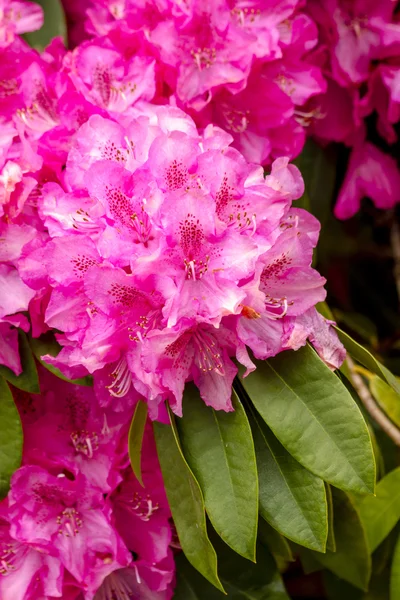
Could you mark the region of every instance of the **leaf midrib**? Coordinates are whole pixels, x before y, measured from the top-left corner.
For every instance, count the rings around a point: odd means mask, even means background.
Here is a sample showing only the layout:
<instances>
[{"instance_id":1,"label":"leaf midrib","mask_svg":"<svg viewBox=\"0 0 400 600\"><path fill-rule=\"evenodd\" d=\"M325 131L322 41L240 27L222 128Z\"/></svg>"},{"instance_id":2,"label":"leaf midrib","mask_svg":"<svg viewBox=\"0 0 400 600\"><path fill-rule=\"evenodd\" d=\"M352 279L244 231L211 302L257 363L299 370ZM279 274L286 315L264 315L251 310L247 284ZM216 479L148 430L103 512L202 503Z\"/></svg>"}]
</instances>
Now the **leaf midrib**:
<instances>
[{"instance_id":1,"label":"leaf midrib","mask_svg":"<svg viewBox=\"0 0 400 600\"><path fill-rule=\"evenodd\" d=\"M365 487L365 482L355 470L353 466L336 441L328 432L320 421L303 400L294 390L280 375L272 366L269 361L268 364L269 367L283 384L286 387L290 390L295 397L299 399L308 412L312 417L315 422L319 425L324 432L332 441L335 446L339 452L339 454L345 458L346 462L350 467L352 472L354 473L358 480L362 482Z\"/></svg>"}]
</instances>

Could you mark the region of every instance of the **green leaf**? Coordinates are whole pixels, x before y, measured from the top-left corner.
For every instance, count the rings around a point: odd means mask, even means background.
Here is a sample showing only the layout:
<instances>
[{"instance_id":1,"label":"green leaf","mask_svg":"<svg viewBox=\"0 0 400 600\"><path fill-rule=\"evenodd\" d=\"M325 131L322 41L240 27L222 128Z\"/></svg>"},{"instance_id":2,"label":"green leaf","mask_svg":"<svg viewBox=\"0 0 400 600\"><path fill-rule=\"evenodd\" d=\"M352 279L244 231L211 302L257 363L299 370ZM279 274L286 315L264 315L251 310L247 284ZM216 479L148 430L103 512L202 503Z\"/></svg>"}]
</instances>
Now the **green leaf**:
<instances>
[{"instance_id":1,"label":"green leaf","mask_svg":"<svg viewBox=\"0 0 400 600\"><path fill-rule=\"evenodd\" d=\"M141 467L142 445L144 432L147 419L148 409L147 405L144 401L139 400L136 406L129 430L128 443L129 457L133 472L141 485L143 486Z\"/></svg>"},{"instance_id":2,"label":"green leaf","mask_svg":"<svg viewBox=\"0 0 400 600\"><path fill-rule=\"evenodd\" d=\"M354 312L343 312L336 309L335 312L335 320L340 323L343 323L365 341L372 345L376 344L378 337L377 326L369 318L362 314Z\"/></svg>"},{"instance_id":3,"label":"green leaf","mask_svg":"<svg viewBox=\"0 0 400 600\"><path fill-rule=\"evenodd\" d=\"M400 394L400 383L392 373L382 364L365 348L359 344L346 333L335 326L339 338L351 356L365 367L380 377L398 393Z\"/></svg>"},{"instance_id":4,"label":"green leaf","mask_svg":"<svg viewBox=\"0 0 400 600\"><path fill-rule=\"evenodd\" d=\"M22 454L23 436L20 418L10 390L5 380L0 377L0 498L4 498L8 491L10 478L16 469L18 469L21 463Z\"/></svg>"},{"instance_id":5,"label":"green leaf","mask_svg":"<svg viewBox=\"0 0 400 600\"><path fill-rule=\"evenodd\" d=\"M334 533L334 518L333 503L332 492L331 488L329 484L325 483L327 503L328 509L328 528L327 545L327 549L328 549L334 552L336 551L336 543Z\"/></svg>"},{"instance_id":6,"label":"green leaf","mask_svg":"<svg viewBox=\"0 0 400 600\"><path fill-rule=\"evenodd\" d=\"M42 51L51 41L55 37L61 36L66 46L67 42L67 29L64 11L62 5L61 0L35 0L35 3L40 5L44 12L44 23L40 30L32 32L26 33L23 36L28 44L39 51Z\"/></svg>"},{"instance_id":7,"label":"green leaf","mask_svg":"<svg viewBox=\"0 0 400 600\"><path fill-rule=\"evenodd\" d=\"M332 488L332 493L334 504L334 522L336 546L336 552L327 550L326 554L314 554L315 558L325 567L333 572L339 577L358 588L363 590L367 590L371 572L371 559L366 536L363 526L358 513L351 500L345 493L338 489Z\"/></svg>"},{"instance_id":8,"label":"green leaf","mask_svg":"<svg viewBox=\"0 0 400 600\"><path fill-rule=\"evenodd\" d=\"M335 321L334 315L333 314L328 305L324 300L316 305L316 308L321 315L326 319L328 320Z\"/></svg>"},{"instance_id":9,"label":"green leaf","mask_svg":"<svg viewBox=\"0 0 400 600\"><path fill-rule=\"evenodd\" d=\"M390 600L398 600L400 597L400 535L397 541L393 555L392 562L390 577Z\"/></svg>"},{"instance_id":10,"label":"green leaf","mask_svg":"<svg viewBox=\"0 0 400 600\"><path fill-rule=\"evenodd\" d=\"M42 356L48 355L56 357L61 350L61 346L56 341L52 333L47 333L37 338L30 338L29 341L31 347L34 355L39 362L44 367L56 376L64 381L83 386L93 386L93 380L91 376L87 376L78 379L72 380L63 375L59 369L50 364L49 364L42 360Z\"/></svg>"},{"instance_id":11,"label":"green leaf","mask_svg":"<svg viewBox=\"0 0 400 600\"><path fill-rule=\"evenodd\" d=\"M258 535L259 539L264 546L268 547L270 551L276 559L280 559L284 561L295 561L289 544L285 537L282 535L275 529L264 519L260 517L258 528Z\"/></svg>"},{"instance_id":12,"label":"green leaf","mask_svg":"<svg viewBox=\"0 0 400 600\"><path fill-rule=\"evenodd\" d=\"M241 555L254 561L258 518L258 484L255 452L249 423L245 412L235 392L231 395L235 412L216 411L204 404L196 387L192 384L185 387L182 417L177 423L184 455L201 487L204 497L206 510L213 526L225 542Z\"/></svg>"},{"instance_id":13,"label":"green leaf","mask_svg":"<svg viewBox=\"0 0 400 600\"><path fill-rule=\"evenodd\" d=\"M185 459L181 449L178 435L173 415L169 409L170 425L154 422L153 424L158 454L169 504L181 546L186 556L193 566L211 583L220 590L224 591L217 573L217 556L207 534L204 501L200 487Z\"/></svg>"},{"instance_id":14,"label":"green leaf","mask_svg":"<svg viewBox=\"0 0 400 600\"><path fill-rule=\"evenodd\" d=\"M281 578L277 570L273 559L269 552L260 545L257 545L257 564L249 562L225 547L218 548L218 557L221 573L221 579L227 592L226 596L214 588L194 570L182 554L176 557L177 577L177 585L174 596L174 600L219 600L225 598L236 600L289 600Z\"/></svg>"},{"instance_id":15,"label":"green leaf","mask_svg":"<svg viewBox=\"0 0 400 600\"><path fill-rule=\"evenodd\" d=\"M305 185L305 194L299 201L299 206L303 206L318 218L323 225L330 214L336 176L336 163L337 159L336 152L334 147L323 148L310 138L308 138L303 150L299 157L294 161L302 173Z\"/></svg>"},{"instance_id":16,"label":"green leaf","mask_svg":"<svg viewBox=\"0 0 400 600\"><path fill-rule=\"evenodd\" d=\"M323 570L323 568L319 561L317 561L315 552L309 550L302 546L295 545L294 546L296 554L299 555L303 571L307 575Z\"/></svg>"},{"instance_id":17,"label":"green leaf","mask_svg":"<svg viewBox=\"0 0 400 600\"><path fill-rule=\"evenodd\" d=\"M359 502L358 507L361 519L367 534L368 543L371 553L375 550L391 531L400 518L400 467L392 471L379 481L376 488L376 496L366 497Z\"/></svg>"},{"instance_id":18,"label":"green leaf","mask_svg":"<svg viewBox=\"0 0 400 600\"><path fill-rule=\"evenodd\" d=\"M340 488L361 493L374 492L375 466L371 442L365 422L358 407L345 387L336 375L329 370L310 346L306 346L295 352L291 351L281 353L276 357L267 361L255 361L258 368L241 382L255 407L269 427L294 458L309 470L330 483Z\"/></svg>"},{"instance_id":19,"label":"green leaf","mask_svg":"<svg viewBox=\"0 0 400 600\"><path fill-rule=\"evenodd\" d=\"M330 600L362 600L364 597L364 593L360 590L351 585L342 579L339 578L329 571L324 571L323 576L324 587L325 587L327 594L327 598Z\"/></svg>"},{"instance_id":20,"label":"green leaf","mask_svg":"<svg viewBox=\"0 0 400 600\"><path fill-rule=\"evenodd\" d=\"M290 539L304 546L321 552L325 551L327 532L327 506L323 481L308 471L291 456L279 442L267 427L256 419L251 420L256 453L259 476L260 514L278 531Z\"/></svg>"},{"instance_id":21,"label":"green leaf","mask_svg":"<svg viewBox=\"0 0 400 600\"><path fill-rule=\"evenodd\" d=\"M373 375L369 382L371 392L374 398L384 411L397 426L400 427L400 395L395 391L377 375Z\"/></svg>"},{"instance_id":22,"label":"green leaf","mask_svg":"<svg viewBox=\"0 0 400 600\"><path fill-rule=\"evenodd\" d=\"M19 345L19 351L22 369L23 369L20 375L16 376L12 370L0 364L0 378L1 376L17 388L29 393L36 394L40 394L40 388L37 370L34 358L26 336L24 332L20 331L18 333Z\"/></svg>"}]
</instances>

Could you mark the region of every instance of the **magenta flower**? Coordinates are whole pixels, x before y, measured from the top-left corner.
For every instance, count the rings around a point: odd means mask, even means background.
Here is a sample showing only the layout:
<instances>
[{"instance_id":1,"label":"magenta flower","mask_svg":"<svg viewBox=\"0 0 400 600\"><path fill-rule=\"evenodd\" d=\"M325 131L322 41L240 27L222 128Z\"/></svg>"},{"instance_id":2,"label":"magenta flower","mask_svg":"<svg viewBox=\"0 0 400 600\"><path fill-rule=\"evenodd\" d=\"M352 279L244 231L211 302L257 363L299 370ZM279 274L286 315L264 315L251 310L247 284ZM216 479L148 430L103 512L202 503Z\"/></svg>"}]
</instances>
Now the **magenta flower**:
<instances>
[{"instance_id":1,"label":"magenta flower","mask_svg":"<svg viewBox=\"0 0 400 600\"><path fill-rule=\"evenodd\" d=\"M370 198L377 208L384 209L390 208L400 201L400 173L394 159L370 143L366 142L355 147L352 152L348 170L335 207L335 215L339 218L344 219L353 216L359 209L361 201L364 197Z\"/></svg>"},{"instance_id":2,"label":"magenta flower","mask_svg":"<svg viewBox=\"0 0 400 600\"><path fill-rule=\"evenodd\" d=\"M26 445L25 460L30 463L45 464L50 462L63 467L76 476L81 472L91 485L105 492L111 492L121 479L117 463L117 447L120 431L127 418L120 416L118 420L101 409L92 390L69 384L53 376L43 372L41 376L42 396L35 400L35 412L38 418L25 424L24 428Z\"/></svg>"},{"instance_id":3,"label":"magenta flower","mask_svg":"<svg viewBox=\"0 0 400 600\"><path fill-rule=\"evenodd\" d=\"M0 48L4 48L13 42L15 36L40 29L43 23L43 10L36 3L23 0L1 0L0 5Z\"/></svg>"},{"instance_id":4,"label":"magenta flower","mask_svg":"<svg viewBox=\"0 0 400 600\"><path fill-rule=\"evenodd\" d=\"M41 596L62 597L63 566L57 558L46 553L41 552L33 546L19 541L10 535L10 525L2 515L0 519L0 593L2 598L17 600L36 600Z\"/></svg>"},{"instance_id":5,"label":"magenta flower","mask_svg":"<svg viewBox=\"0 0 400 600\"><path fill-rule=\"evenodd\" d=\"M45 553L59 558L62 564L75 578L88 594L94 593L107 575L117 568L125 566L130 562L129 554L110 522L110 511L105 505L102 494L90 487L83 475L79 475L72 481L61 472L56 476L37 466L24 466L13 475L9 500L10 532L13 538L22 543L31 544Z\"/></svg>"}]
</instances>

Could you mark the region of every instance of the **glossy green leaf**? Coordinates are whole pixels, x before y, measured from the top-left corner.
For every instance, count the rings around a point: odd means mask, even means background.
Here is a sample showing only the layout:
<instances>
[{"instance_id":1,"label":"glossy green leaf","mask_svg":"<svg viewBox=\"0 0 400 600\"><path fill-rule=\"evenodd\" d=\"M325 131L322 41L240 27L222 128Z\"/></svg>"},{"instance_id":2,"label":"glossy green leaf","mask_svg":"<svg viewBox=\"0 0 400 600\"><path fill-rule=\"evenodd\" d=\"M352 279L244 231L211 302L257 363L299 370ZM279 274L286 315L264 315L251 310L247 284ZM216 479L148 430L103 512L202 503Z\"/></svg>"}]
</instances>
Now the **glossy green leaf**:
<instances>
[{"instance_id":1,"label":"glossy green leaf","mask_svg":"<svg viewBox=\"0 0 400 600\"><path fill-rule=\"evenodd\" d=\"M399 536L396 543L395 549L393 555L391 568L390 579L390 600L398 600L400 597L400 536Z\"/></svg>"},{"instance_id":2,"label":"glossy green leaf","mask_svg":"<svg viewBox=\"0 0 400 600\"><path fill-rule=\"evenodd\" d=\"M255 361L257 369L242 381L242 385L259 413L275 435L295 459L312 472L332 484L340 488L361 493L373 492L375 481L375 465L371 442L365 422L358 407L341 381L320 359L310 346L306 346L295 352L284 352L269 361Z\"/></svg>"},{"instance_id":3,"label":"glossy green leaf","mask_svg":"<svg viewBox=\"0 0 400 600\"><path fill-rule=\"evenodd\" d=\"M373 396L383 410L398 427L400 427L400 394L395 391L377 375L374 375L369 382L370 389Z\"/></svg>"},{"instance_id":4,"label":"glossy green leaf","mask_svg":"<svg viewBox=\"0 0 400 600\"><path fill-rule=\"evenodd\" d=\"M256 452L259 477L259 491L260 513L275 529L290 539L304 546L321 552L325 551L327 535L327 507L324 482L308 471L291 456L279 442L268 428L256 418L251 421Z\"/></svg>"},{"instance_id":5,"label":"glossy green leaf","mask_svg":"<svg viewBox=\"0 0 400 600\"><path fill-rule=\"evenodd\" d=\"M147 419L148 409L147 405L144 401L139 400L136 406L134 414L131 423L129 432L128 443L129 457L133 472L140 483L143 487L141 464L143 436Z\"/></svg>"},{"instance_id":6,"label":"glossy green leaf","mask_svg":"<svg viewBox=\"0 0 400 600\"><path fill-rule=\"evenodd\" d=\"M194 570L182 554L176 558L177 574L177 585L174 596L174 600L219 600L225 598L236 600L289 600L281 578L276 568L273 558L267 550L258 544L257 549L257 564L247 561L227 548L218 548L218 557L221 574L221 580L227 592L226 596L214 588Z\"/></svg>"},{"instance_id":7,"label":"glossy green leaf","mask_svg":"<svg viewBox=\"0 0 400 600\"><path fill-rule=\"evenodd\" d=\"M294 559L290 546L286 538L275 529L264 519L260 517L258 528L258 536L260 541L264 546L268 547L270 551L276 559L280 559L284 561L293 561Z\"/></svg>"},{"instance_id":8,"label":"glossy green leaf","mask_svg":"<svg viewBox=\"0 0 400 600\"><path fill-rule=\"evenodd\" d=\"M40 393L40 389L38 375L34 358L25 333L21 331L18 332L19 347L19 351L22 369L23 369L21 374L17 376L8 368L0 364L0 378L1 376L17 388L29 393L38 394Z\"/></svg>"},{"instance_id":9,"label":"glossy green leaf","mask_svg":"<svg viewBox=\"0 0 400 600\"><path fill-rule=\"evenodd\" d=\"M400 383L394 375L382 364L365 348L359 344L346 333L338 328L335 328L340 339L349 354L358 362L381 378L397 392L400 394Z\"/></svg>"},{"instance_id":10,"label":"glossy green leaf","mask_svg":"<svg viewBox=\"0 0 400 600\"><path fill-rule=\"evenodd\" d=\"M326 548L334 552L336 551L336 544L334 532L334 513L333 504L332 491L330 485L325 483L328 512L328 532Z\"/></svg>"},{"instance_id":11,"label":"glossy green leaf","mask_svg":"<svg viewBox=\"0 0 400 600\"><path fill-rule=\"evenodd\" d=\"M206 510L213 526L225 542L241 555L251 560L255 560L255 551L258 516L258 485L256 461L250 426L245 412L235 392L231 395L235 412L216 411L206 406L200 397L198 389L192 384L185 387L183 407L183 418L176 420L184 454L203 492Z\"/></svg>"},{"instance_id":12,"label":"glossy green leaf","mask_svg":"<svg viewBox=\"0 0 400 600\"><path fill-rule=\"evenodd\" d=\"M66 44L67 40L67 30L65 16L61 0L35 0L35 2L41 6L44 12L44 23L40 30L24 34L23 36L30 45L40 51L42 51L51 41L55 37L61 36Z\"/></svg>"},{"instance_id":13,"label":"glossy green leaf","mask_svg":"<svg viewBox=\"0 0 400 600\"><path fill-rule=\"evenodd\" d=\"M63 375L59 369L48 363L42 360L42 356L49 355L55 357L61 351L61 347L55 339L53 333L47 333L38 338L30 338L29 342L34 355L41 365L62 380L72 383L76 385L89 386L93 386L93 380L91 376L87 376L79 379L72 380Z\"/></svg>"},{"instance_id":14,"label":"glossy green leaf","mask_svg":"<svg viewBox=\"0 0 400 600\"><path fill-rule=\"evenodd\" d=\"M365 532L357 510L349 497L340 490L332 488L332 493L334 504L334 522L336 546L336 552L327 550L326 554L314 554L315 558L325 567L342 579L363 590L367 589L371 573L371 559Z\"/></svg>"},{"instance_id":15,"label":"glossy green leaf","mask_svg":"<svg viewBox=\"0 0 400 600\"><path fill-rule=\"evenodd\" d=\"M0 498L2 498L8 493L10 478L14 471L20 467L22 455L23 435L20 418L10 390L5 380L0 377Z\"/></svg>"},{"instance_id":16,"label":"glossy green leaf","mask_svg":"<svg viewBox=\"0 0 400 600\"><path fill-rule=\"evenodd\" d=\"M376 488L376 496L366 497L359 502L358 507L361 519L367 534L368 544L372 553L386 537L397 523L400 518L400 467L392 471L379 481Z\"/></svg>"},{"instance_id":17,"label":"glossy green leaf","mask_svg":"<svg viewBox=\"0 0 400 600\"><path fill-rule=\"evenodd\" d=\"M181 448L174 418L169 410L170 420L170 425L156 422L153 423L158 455L161 467L168 500L181 546L187 558L196 569L217 588L224 591L217 573L217 556L207 534L204 501L200 487L184 457Z\"/></svg>"}]
</instances>

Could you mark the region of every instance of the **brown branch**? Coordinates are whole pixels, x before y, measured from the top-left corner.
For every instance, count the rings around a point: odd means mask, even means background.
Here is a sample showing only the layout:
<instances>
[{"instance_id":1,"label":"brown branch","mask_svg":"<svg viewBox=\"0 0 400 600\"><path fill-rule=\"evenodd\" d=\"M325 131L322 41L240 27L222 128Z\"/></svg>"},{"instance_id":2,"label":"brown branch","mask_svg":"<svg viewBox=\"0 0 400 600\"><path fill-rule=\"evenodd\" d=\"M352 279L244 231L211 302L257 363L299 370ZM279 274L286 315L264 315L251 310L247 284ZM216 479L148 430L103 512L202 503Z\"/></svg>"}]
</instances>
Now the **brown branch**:
<instances>
[{"instance_id":1,"label":"brown branch","mask_svg":"<svg viewBox=\"0 0 400 600\"><path fill-rule=\"evenodd\" d=\"M357 368L349 355L348 355L346 360L350 370L350 375L351 381L360 398L361 401L368 412L371 416L379 425L382 429L392 440L395 444L400 447L400 431L390 420L375 402L367 386L362 378L357 372Z\"/></svg>"},{"instance_id":2,"label":"brown branch","mask_svg":"<svg viewBox=\"0 0 400 600\"><path fill-rule=\"evenodd\" d=\"M394 263L393 270L396 286L399 304L400 302L400 231L398 223L395 215L394 215L390 233L391 238L392 256Z\"/></svg>"}]
</instances>

